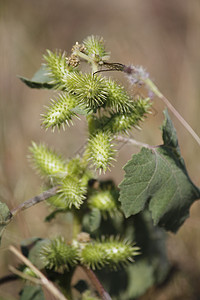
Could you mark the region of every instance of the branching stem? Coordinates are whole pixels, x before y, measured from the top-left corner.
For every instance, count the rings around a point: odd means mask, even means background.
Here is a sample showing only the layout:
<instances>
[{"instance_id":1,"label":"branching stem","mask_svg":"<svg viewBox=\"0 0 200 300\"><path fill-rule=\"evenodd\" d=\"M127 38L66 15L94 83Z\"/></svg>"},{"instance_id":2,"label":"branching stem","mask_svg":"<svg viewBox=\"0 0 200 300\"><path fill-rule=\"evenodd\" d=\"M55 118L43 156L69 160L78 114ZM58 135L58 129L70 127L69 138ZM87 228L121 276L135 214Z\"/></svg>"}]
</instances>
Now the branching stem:
<instances>
[{"instance_id":1,"label":"branching stem","mask_svg":"<svg viewBox=\"0 0 200 300\"><path fill-rule=\"evenodd\" d=\"M150 149L154 148L154 146L151 146L145 143L144 143L137 141L134 139L128 137L120 136L116 136L115 139L120 142L130 143L133 144L138 147L144 147Z\"/></svg>"},{"instance_id":2,"label":"branching stem","mask_svg":"<svg viewBox=\"0 0 200 300\"><path fill-rule=\"evenodd\" d=\"M94 60L87 55L82 52L78 50L77 50L73 52L75 53L74 54L85 60L90 63L91 63L92 67L92 73L96 73L98 70L98 66L97 62L96 64Z\"/></svg>"},{"instance_id":3,"label":"branching stem","mask_svg":"<svg viewBox=\"0 0 200 300\"><path fill-rule=\"evenodd\" d=\"M24 210L49 198L53 196L57 193L58 189L58 186L56 186L30 199L22 203L17 207L15 209L11 210L12 216L14 216L23 210Z\"/></svg>"}]
</instances>

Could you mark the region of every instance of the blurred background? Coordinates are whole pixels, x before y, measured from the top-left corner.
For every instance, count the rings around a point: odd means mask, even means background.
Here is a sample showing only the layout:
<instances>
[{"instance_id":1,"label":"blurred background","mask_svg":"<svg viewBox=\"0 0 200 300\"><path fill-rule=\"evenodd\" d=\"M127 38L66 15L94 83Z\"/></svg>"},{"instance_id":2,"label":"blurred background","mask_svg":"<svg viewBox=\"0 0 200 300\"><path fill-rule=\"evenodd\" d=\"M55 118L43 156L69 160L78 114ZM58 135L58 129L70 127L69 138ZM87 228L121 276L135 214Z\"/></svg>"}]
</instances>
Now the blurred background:
<instances>
[{"instance_id":1,"label":"blurred background","mask_svg":"<svg viewBox=\"0 0 200 300\"><path fill-rule=\"evenodd\" d=\"M85 37L92 34L104 37L108 51L111 51L111 61L127 64L143 65L159 88L196 132L200 135L199 117L200 111L200 4L198 0L183 1L179 0L150 0L146 1L134 0L104 0L100 1L90 0L42 0L0 0L0 199L12 209L20 203L41 192L40 180L31 168L27 159L28 149L32 140L38 142L45 142L66 157L72 157L84 142L86 137L86 129L80 121L76 121L74 126L64 132L46 132L40 127L41 119L40 114L45 111L44 107L55 94L51 91L30 89L19 80L18 75L30 78L39 68L42 62L42 56L47 49L53 50L60 49L70 52L72 46L77 41L81 42ZM169 235L168 246L169 259L180 267L179 275L175 276L162 288L149 291L142 299L199 299L200 291L200 205L197 201L191 208L191 216L176 235ZM42 222L48 211L47 206L43 203L20 214L8 227L4 235L0 252L0 278L8 273L8 264L15 263L15 259L8 252L8 245L12 244L19 245L21 240L32 236L49 237L54 236L58 230L62 230L62 223L47 225ZM197 144L174 116L170 113L172 119L177 130L181 151L191 178L196 185L200 186L200 165L199 161L200 149ZM155 98L152 114L142 127L142 131L132 132L133 137L141 141L154 145L162 142L159 128L163 120L163 114L164 104ZM132 154L139 150L127 144L120 151L117 164L107 176L114 178L117 184L123 179L122 167ZM16 299L21 286L12 282L12 292L9 285L1 285L0 290L0 296L10 299ZM122 73L113 72L109 74L127 87L127 83ZM7 298L11 293L13 298Z\"/></svg>"}]
</instances>

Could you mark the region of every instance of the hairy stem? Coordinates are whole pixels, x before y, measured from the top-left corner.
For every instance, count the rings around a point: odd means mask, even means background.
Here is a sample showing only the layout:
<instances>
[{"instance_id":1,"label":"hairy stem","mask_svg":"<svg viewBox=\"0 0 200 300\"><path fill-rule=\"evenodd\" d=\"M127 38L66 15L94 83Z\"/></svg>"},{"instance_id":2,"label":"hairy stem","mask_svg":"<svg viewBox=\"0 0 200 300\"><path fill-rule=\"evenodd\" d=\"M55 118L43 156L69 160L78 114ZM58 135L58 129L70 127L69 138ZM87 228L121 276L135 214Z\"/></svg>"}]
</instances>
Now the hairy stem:
<instances>
[{"instance_id":1,"label":"hairy stem","mask_svg":"<svg viewBox=\"0 0 200 300\"><path fill-rule=\"evenodd\" d=\"M179 113L170 102L159 90L153 82L148 78L144 80L144 81L147 87L157 96L161 99L176 117L181 123L185 128L192 136L196 141L200 146L200 138L196 133L191 127Z\"/></svg>"},{"instance_id":2,"label":"hairy stem","mask_svg":"<svg viewBox=\"0 0 200 300\"><path fill-rule=\"evenodd\" d=\"M150 149L154 148L154 146L151 146L145 143L144 143L137 141L134 139L127 137L121 136L119 136L115 137L115 139L120 142L129 143L130 143L136 146L140 147L144 147Z\"/></svg>"},{"instance_id":3,"label":"hairy stem","mask_svg":"<svg viewBox=\"0 0 200 300\"><path fill-rule=\"evenodd\" d=\"M160 98L171 111L174 115L181 123L185 128L192 136L200 146L200 138L197 134L192 128L186 121L179 113L165 96L161 93L157 87L152 81L152 80L147 77L148 78L143 79L142 77L141 79L145 84L147 88L151 91L159 98ZM126 73L129 74L133 72L134 74L134 69L128 66L118 63L104 63L104 67L105 65L108 69L109 70L121 71Z\"/></svg>"},{"instance_id":4,"label":"hairy stem","mask_svg":"<svg viewBox=\"0 0 200 300\"><path fill-rule=\"evenodd\" d=\"M111 300L111 299L110 295L106 292L99 280L95 274L92 270L84 266L82 266L83 269L94 286L102 300Z\"/></svg>"},{"instance_id":5,"label":"hairy stem","mask_svg":"<svg viewBox=\"0 0 200 300\"><path fill-rule=\"evenodd\" d=\"M12 210L11 211L12 215L14 216L20 212L21 211L33 206L34 205L39 203L53 196L57 193L58 187L59 186L56 186L52 188L30 199L22 203L17 207Z\"/></svg>"}]
</instances>

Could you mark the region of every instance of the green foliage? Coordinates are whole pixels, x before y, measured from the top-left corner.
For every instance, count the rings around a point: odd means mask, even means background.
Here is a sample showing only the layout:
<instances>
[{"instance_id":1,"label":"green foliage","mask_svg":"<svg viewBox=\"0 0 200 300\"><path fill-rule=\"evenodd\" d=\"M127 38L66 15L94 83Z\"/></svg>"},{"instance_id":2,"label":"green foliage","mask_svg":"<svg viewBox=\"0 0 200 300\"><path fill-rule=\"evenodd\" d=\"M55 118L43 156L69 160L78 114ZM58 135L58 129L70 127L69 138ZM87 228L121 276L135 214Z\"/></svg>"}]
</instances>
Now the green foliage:
<instances>
[{"instance_id":1,"label":"green foliage","mask_svg":"<svg viewBox=\"0 0 200 300\"><path fill-rule=\"evenodd\" d=\"M133 96L128 93L125 88L110 78L98 74L103 70L113 70L124 71L133 85L142 84L147 87L146 82L149 75L142 67L127 66L117 63L108 63L109 56L102 38L90 35L80 44L76 42L68 56L62 51L48 51L44 56L45 62L31 80L20 76L20 79L31 88L57 89L58 94L50 103L42 117L42 124L45 129L69 129L74 117L81 115L81 121L86 120L88 132L82 154L66 160L43 144L32 143L30 159L33 166L45 181L47 188L55 189L55 194L51 195L47 201L53 209L45 220L49 222L61 215L67 226L71 225L71 241L67 235L67 243L62 235L49 239L34 238L20 244L23 254L67 295L67 299L73 300L71 281L77 266L87 269L95 270L104 286L113 299L133 300L143 295L149 287L163 282L169 271L169 263L167 259L165 244L166 234L162 228L176 232L188 216L190 206L200 195L200 190L194 185L189 177L179 148L175 130L167 112L165 111L165 120L162 127L163 145L159 146L143 148L139 154L134 155L124 168L126 173L119 190L112 180L98 180L96 175L109 171L117 153L115 139L127 141L129 132L133 129L139 128L149 112L152 104L151 98L139 94L136 89ZM25 286L21 294L21 299L44 300L44 295L40 287ZM1 235L6 225L10 222L12 215L6 205L0 202L0 229ZM94 292L85 288L79 298L85 300L99 299ZM85 61L91 68L91 72L83 72L81 67ZM31 270L21 266L24 273L34 276ZM151 91L147 90L149 96Z\"/></svg>"},{"instance_id":2,"label":"green foliage","mask_svg":"<svg viewBox=\"0 0 200 300\"><path fill-rule=\"evenodd\" d=\"M20 296L20 300L45 300L44 294L42 290L41 286L31 286L28 285L24 287L22 291Z\"/></svg>"},{"instance_id":3,"label":"green foliage","mask_svg":"<svg viewBox=\"0 0 200 300\"><path fill-rule=\"evenodd\" d=\"M121 294L121 299L124 299L126 296L125 300L126 299L132 299L133 296L138 297L142 295L149 287L153 286L154 282L154 270L153 265L149 264L146 260L140 260L136 264L135 263L133 268L128 268L127 271L129 279L129 284L126 290L126 292ZM134 284L130 284L133 283L134 281Z\"/></svg>"},{"instance_id":4,"label":"green foliage","mask_svg":"<svg viewBox=\"0 0 200 300\"><path fill-rule=\"evenodd\" d=\"M143 210L147 206L151 213L155 225L159 225L170 231L176 232L183 223L189 214L189 209L193 202L200 197L200 191L192 182L187 173L183 159L180 155L180 152L175 130L166 110L165 113L165 120L162 127L164 144L160 146L149 149L143 148L139 154L133 155L132 159L128 162L124 168L126 173L125 178L120 185L120 200L122 204L122 208L127 218L131 215L136 214Z\"/></svg>"},{"instance_id":5,"label":"green foliage","mask_svg":"<svg viewBox=\"0 0 200 300\"><path fill-rule=\"evenodd\" d=\"M41 259L41 256L39 254L43 248L47 246L50 242L49 239L37 239L31 244L27 244L29 245L27 246L31 248L28 251L27 255L30 261L40 270L44 269L45 265L45 261ZM29 246L31 245L31 247Z\"/></svg>"},{"instance_id":6,"label":"green foliage","mask_svg":"<svg viewBox=\"0 0 200 300\"><path fill-rule=\"evenodd\" d=\"M32 88L43 89L53 89L55 86L55 84L52 84L52 78L50 78L47 74L46 68L45 65L42 65L40 69L36 72L32 78L33 79L28 79L24 77L19 76L19 77L23 83L24 82L28 87Z\"/></svg>"},{"instance_id":7,"label":"green foliage","mask_svg":"<svg viewBox=\"0 0 200 300\"><path fill-rule=\"evenodd\" d=\"M112 295L112 299L124 299L129 300L136 299L145 293L147 289L154 285L161 284L165 279L169 271L170 267L167 256L165 247L166 233L161 228L154 226L149 212L145 210L144 212L128 218L121 223L119 228L113 223L106 222L105 226L105 230L115 227L117 231L121 230L126 238L133 238L140 247L140 252L141 254L135 257L135 262L124 267L118 272L114 272L108 269L103 269L97 272L98 276L106 290ZM101 223L101 228L104 226Z\"/></svg>"},{"instance_id":8,"label":"green foliage","mask_svg":"<svg viewBox=\"0 0 200 300\"><path fill-rule=\"evenodd\" d=\"M1 239L4 231L6 227L10 222L12 218L12 215L9 209L5 203L0 202L0 242L1 244Z\"/></svg>"},{"instance_id":9,"label":"green foliage","mask_svg":"<svg viewBox=\"0 0 200 300\"><path fill-rule=\"evenodd\" d=\"M99 209L97 208L92 208L90 212L84 216L83 221L83 226L86 231L91 233L98 229L100 227L101 223L101 213Z\"/></svg>"}]
</instances>

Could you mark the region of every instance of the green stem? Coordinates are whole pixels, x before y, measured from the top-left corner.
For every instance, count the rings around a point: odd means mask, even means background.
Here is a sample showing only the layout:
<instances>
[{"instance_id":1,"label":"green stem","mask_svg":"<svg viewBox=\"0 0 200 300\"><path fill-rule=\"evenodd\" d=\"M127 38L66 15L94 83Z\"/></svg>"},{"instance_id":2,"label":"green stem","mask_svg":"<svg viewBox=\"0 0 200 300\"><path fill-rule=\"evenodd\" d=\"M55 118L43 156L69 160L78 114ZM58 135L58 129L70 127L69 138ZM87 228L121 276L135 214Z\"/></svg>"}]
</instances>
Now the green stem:
<instances>
[{"instance_id":1,"label":"green stem","mask_svg":"<svg viewBox=\"0 0 200 300\"><path fill-rule=\"evenodd\" d=\"M82 52L79 51L79 50L75 50L73 54L74 54L85 60L90 63L91 63L92 67L92 73L94 73L98 71L98 65L93 59Z\"/></svg>"},{"instance_id":2,"label":"green stem","mask_svg":"<svg viewBox=\"0 0 200 300\"><path fill-rule=\"evenodd\" d=\"M81 225L82 227L81 223L81 219L80 216L78 216L75 212L73 215L73 238L76 238L77 236L81 231Z\"/></svg>"},{"instance_id":3,"label":"green stem","mask_svg":"<svg viewBox=\"0 0 200 300\"><path fill-rule=\"evenodd\" d=\"M200 146L200 138L196 133L191 127L179 113L170 102L159 90L153 82L148 78L144 80L144 82L149 89L165 103L166 105L181 123L185 128L192 136Z\"/></svg>"}]
</instances>

